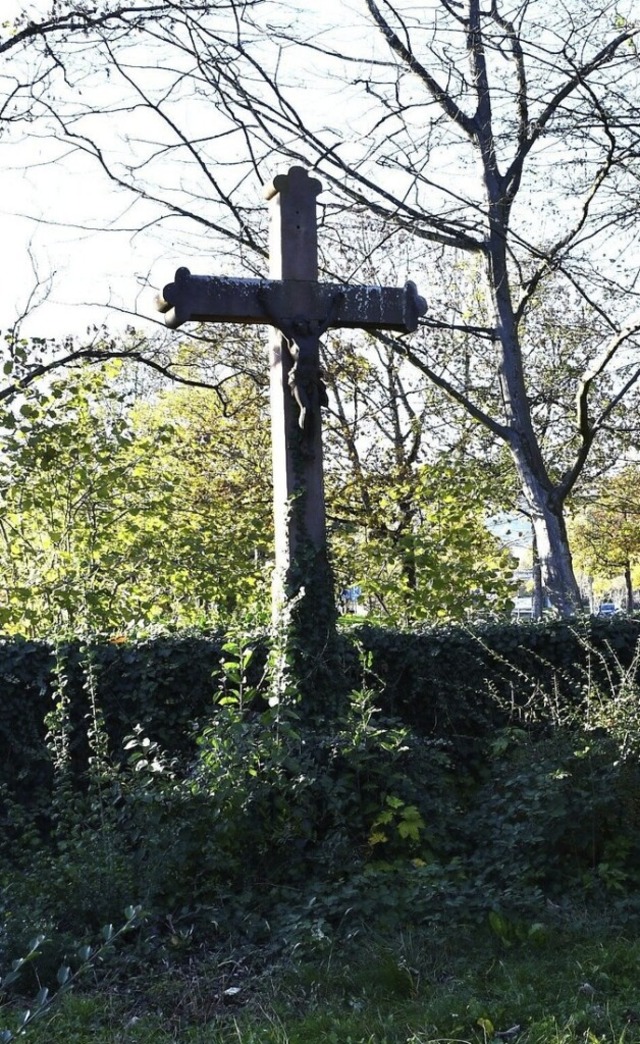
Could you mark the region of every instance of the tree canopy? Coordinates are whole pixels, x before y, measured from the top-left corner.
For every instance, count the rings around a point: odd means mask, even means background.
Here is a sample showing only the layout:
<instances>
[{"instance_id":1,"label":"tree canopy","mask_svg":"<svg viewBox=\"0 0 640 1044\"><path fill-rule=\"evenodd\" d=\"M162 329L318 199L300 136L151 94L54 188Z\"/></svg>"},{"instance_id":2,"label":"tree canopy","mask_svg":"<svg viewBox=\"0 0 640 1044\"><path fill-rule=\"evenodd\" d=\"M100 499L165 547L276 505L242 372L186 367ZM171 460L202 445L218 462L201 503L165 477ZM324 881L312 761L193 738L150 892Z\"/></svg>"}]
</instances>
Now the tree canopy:
<instances>
[{"instance_id":1,"label":"tree canopy","mask_svg":"<svg viewBox=\"0 0 640 1044\"><path fill-rule=\"evenodd\" d=\"M133 406L117 389L112 371L87 367L54 383L48 395L27 412L5 441L1 475L0 557L3 578L0 618L4 631L35 634L61 630L109 630L160 623L183 626L229 622L238 610L266 615L270 580L267 564L271 542L269 485L263 469L269 443L262 400L251 386L230 388L226 413L212 392L167 393L154 404Z\"/></svg>"},{"instance_id":2,"label":"tree canopy","mask_svg":"<svg viewBox=\"0 0 640 1044\"><path fill-rule=\"evenodd\" d=\"M47 22L19 27L7 52L7 118L18 121L26 114L58 148L91 157L104 178L135 201L139 224L170 235L177 262L210 254L215 243L217 270L261 274L267 247L260 187L288 161L313 168L328 190L323 207L324 273L345 282L371 271L378 282L410 274L429 298L430 312L415 340L386 337L385 343L432 383L441 395L506 446L518 477L521 501L533 524L546 588L558 612L571 614L579 605L564 512L590 458L604 446L618 447L629 434L626 406L637 405L637 202L639 111L637 24L631 2L594 5L578 0L550 4L432 0L417 12L410 4L368 1L341 9L341 19L274 3L108 5L99 15L71 3Z\"/></svg>"},{"instance_id":3,"label":"tree canopy","mask_svg":"<svg viewBox=\"0 0 640 1044\"><path fill-rule=\"evenodd\" d=\"M158 624L176 626L230 626L241 617L260 625L268 623L273 550L268 404L264 391L248 378L229 378L223 399L211 389L168 389L137 400L130 380L114 362L97 367L86 364L52 383L46 395L32 396L6 418L0 478L0 627L6 633L40 634L64 631L118 631ZM478 478L470 467L463 498L452 484L453 465L445 458L416 468L391 466L392 448L379 449L357 469L330 458L328 493L330 543L338 589L360 586L368 616L395 624L456 619L509 609L512 562L484 524L495 503L494 489L478 500Z\"/></svg>"},{"instance_id":4,"label":"tree canopy","mask_svg":"<svg viewBox=\"0 0 640 1044\"><path fill-rule=\"evenodd\" d=\"M639 471L637 464L629 464L598 483L591 496L582 503L571 524L572 537L578 562L591 577L610 588L622 577L625 596L625 609L630 612L634 609L634 581L637 577L640 564L640 508L637 502Z\"/></svg>"}]
</instances>

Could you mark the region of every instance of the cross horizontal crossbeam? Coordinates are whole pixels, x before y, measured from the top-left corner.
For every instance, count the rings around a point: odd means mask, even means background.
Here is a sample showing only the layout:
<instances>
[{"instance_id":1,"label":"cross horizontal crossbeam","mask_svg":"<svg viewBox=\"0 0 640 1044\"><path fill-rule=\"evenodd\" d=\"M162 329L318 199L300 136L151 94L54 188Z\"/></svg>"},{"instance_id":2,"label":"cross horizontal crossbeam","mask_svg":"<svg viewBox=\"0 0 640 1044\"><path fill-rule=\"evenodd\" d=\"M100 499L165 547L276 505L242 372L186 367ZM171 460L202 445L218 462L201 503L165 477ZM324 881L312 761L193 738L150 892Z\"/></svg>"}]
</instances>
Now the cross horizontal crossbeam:
<instances>
[{"instance_id":1,"label":"cross horizontal crossbeam","mask_svg":"<svg viewBox=\"0 0 640 1044\"><path fill-rule=\"evenodd\" d=\"M426 303L410 280L403 288L373 286L353 286L292 279L284 280L238 278L192 275L187 267L176 270L174 282L166 285L157 300L158 309L165 313L165 324L173 330L188 321L208 322L259 323L277 325L285 328L301 318L336 328L383 329L409 333L417 329L419 318L426 313Z\"/></svg>"}]
</instances>

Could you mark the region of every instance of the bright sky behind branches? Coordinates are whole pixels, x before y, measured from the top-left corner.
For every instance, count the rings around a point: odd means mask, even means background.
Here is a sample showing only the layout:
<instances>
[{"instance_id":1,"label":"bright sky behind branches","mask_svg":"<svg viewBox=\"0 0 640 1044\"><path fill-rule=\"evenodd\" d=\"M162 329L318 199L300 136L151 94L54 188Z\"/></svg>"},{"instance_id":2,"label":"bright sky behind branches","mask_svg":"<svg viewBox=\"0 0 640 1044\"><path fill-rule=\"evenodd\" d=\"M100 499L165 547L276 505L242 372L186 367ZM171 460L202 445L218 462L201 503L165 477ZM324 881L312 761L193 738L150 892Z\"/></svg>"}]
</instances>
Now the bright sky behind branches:
<instances>
[{"instance_id":1,"label":"bright sky behind branches","mask_svg":"<svg viewBox=\"0 0 640 1044\"><path fill-rule=\"evenodd\" d=\"M37 120L0 138L0 167L3 184L0 213L4 244L10 244L0 259L0 277L4 295L0 326L4 332L24 311L32 311L22 327L25 333L41 336L61 336L82 331L89 325L107 323L112 330L132 322L138 327L146 325L126 314L134 311L155 321L154 295L146 280L156 287L171 280L176 266L189 261L164 226L147 227L158 215L158 207L147 205L122 191L115 191L92 158L62 147L43 134ZM25 3L20 0L2 0L2 17L9 22L23 10L36 20L50 12L50 2ZM342 27L351 5L343 0L324 0L321 18ZM215 270L208 261L205 236L201 231L202 257L199 271ZM311 1L305 23L312 24L315 5ZM92 93L91 106L100 109L100 99ZM304 12L305 2L295 4L295 12ZM265 172L266 181L274 172ZM285 161L283 171L291 164Z\"/></svg>"},{"instance_id":2,"label":"bright sky behind branches","mask_svg":"<svg viewBox=\"0 0 640 1044\"><path fill-rule=\"evenodd\" d=\"M210 86L180 75L192 58L158 51L151 37L127 34L120 42L124 55L121 77L79 41L70 63L73 90L67 94L67 124L56 129L64 141L55 141L41 118L8 128L0 139L0 165L3 181L0 215L6 248L0 261L4 305L0 327L7 328L27 305L36 280L52 283L47 302L28 320L27 332L65 334L91 324L127 322L127 309L154 318L153 289L171 280L176 266L185 263L195 271L244 274L233 240L224 258L217 254L210 233L194 219L159 221L161 206L115 188L93 158L75 147L93 139L145 191L150 184L158 199L174 205L180 193L191 211L202 216L210 201L207 182L187 152L162 121L165 107L174 114L189 141L203 137L208 147L207 163L216 180L242 178L235 149L247 147L236 124L232 133ZM397 127L362 87L372 55L388 57L383 41L364 15L364 0L326 0L320 7L312 0L282 0L267 6L266 26L296 13L304 35L312 44L329 43L338 55L353 51L367 59L361 68L308 51L303 58L285 42L273 43L272 30L254 34L252 54L257 46L270 72L277 59L277 76L294 85L291 96L313 128L344 163L370 162L371 177L398 198L409 197L429 162L422 190L434 214L456 216L458 186L463 206L474 206L474 191L465 186L476 159L463 166L455 139L431 140L429 114L404 87L401 136ZM559 164L558 141L552 133L536 145L537 175L520 194L525 226L532 212L542 215L550 194L560 194L564 165ZM3 0L2 17L10 20L23 8L36 20L50 9L50 1ZM286 159L280 167L264 135L256 168L265 182L291 163ZM417 21L416 38L434 31L434 1L427 0L411 13ZM132 112L127 70L157 102L156 110L143 106ZM579 211L585 193L577 186L572 201ZM281 134L296 142L294 120ZM330 37L319 33L320 21L332 26ZM254 174L255 208L263 208ZM108 302L122 310L120 319L106 310ZM261 135L256 120L247 136ZM250 214L248 225L260 221L260 214ZM404 146L405 164L395 162ZM210 206L206 218L219 220ZM103 108L107 117L88 115ZM13 55L7 56L6 68L13 67ZM567 178L579 168L568 165ZM494 115L500 109L498 89ZM460 42L447 37L447 47ZM612 261L603 254L600 264Z\"/></svg>"}]
</instances>

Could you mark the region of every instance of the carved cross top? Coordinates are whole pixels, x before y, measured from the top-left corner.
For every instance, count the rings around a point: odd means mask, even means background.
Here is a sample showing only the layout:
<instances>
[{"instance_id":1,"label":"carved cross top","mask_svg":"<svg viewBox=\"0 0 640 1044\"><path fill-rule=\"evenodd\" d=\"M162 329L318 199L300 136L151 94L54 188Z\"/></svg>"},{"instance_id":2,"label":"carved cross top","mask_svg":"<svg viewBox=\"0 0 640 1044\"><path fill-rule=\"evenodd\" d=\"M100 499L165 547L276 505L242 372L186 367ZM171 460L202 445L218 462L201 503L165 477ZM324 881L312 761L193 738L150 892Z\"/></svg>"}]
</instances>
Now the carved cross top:
<instances>
[{"instance_id":1,"label":"carved cross top","mask_svg":"<svg viewBox=\"0 0 640 1044\"><path fill-rule=\"evenodd\" d=\"M294 212L291 238L306 232L305 258L298 257L306 271L285 274L279 279L235 278L193 274L185 267L177 269L174 282L167 285L158 299L158 309L165 313L165 324L174 329L188 321L272 325L284 332L294 324L307 323L320 334L330 327L378 329L412 332L417 329L419 318L426 313L426 303L418 294L414 283L410 281L403 287L361 286L321 283L317 281L317 255L315 199L321 187L318 181L309 177L303 168L293 166L288 175L278 176L266 190L267 199L272 199L284 189Z\"/></svg>"}]
</instances>

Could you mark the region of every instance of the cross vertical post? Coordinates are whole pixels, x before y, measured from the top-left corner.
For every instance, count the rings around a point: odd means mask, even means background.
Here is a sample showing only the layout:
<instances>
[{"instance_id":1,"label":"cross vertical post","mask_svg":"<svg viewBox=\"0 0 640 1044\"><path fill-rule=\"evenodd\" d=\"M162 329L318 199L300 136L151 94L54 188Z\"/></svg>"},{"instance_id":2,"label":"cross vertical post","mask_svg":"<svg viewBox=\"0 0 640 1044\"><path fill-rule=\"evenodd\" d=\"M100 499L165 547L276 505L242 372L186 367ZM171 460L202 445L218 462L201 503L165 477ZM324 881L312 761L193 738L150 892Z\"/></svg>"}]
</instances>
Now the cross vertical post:
<instances>
[{"instance_id":1,"label":"cross vertical post","mask_svg":"<svg viewBox=\"0 0 640 1044\"><path fill-rule=\"evenodd\" d=\"M309 433L301 432L296 401L291 392L291 372L294 364L290 339L280 330L274 327L270 341L270 376L275 540L274 613L277 617L287 599L305 587L305 598L313 597L309 584L325 585L315 573L318 567L322 573L329 568L326 562L326 531L320 410L315 411ZM292 292L290 313L306 316L308 307L306 288L318 280L316 199L321 189L321 182L308 176L302 168L293 168L287 175L279 175L264 190L270 206L270 278L287 282ZM318 354L314 364L319 367L319 335L310 350ZM314 561L319 555L324 561Z\"/></svg>"}]
</instances>

